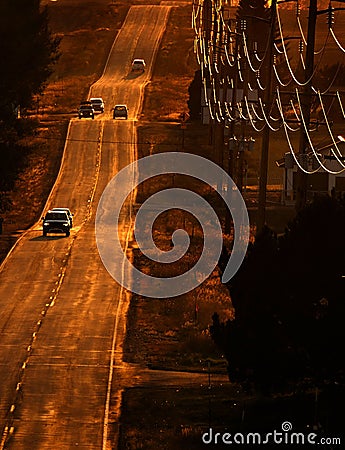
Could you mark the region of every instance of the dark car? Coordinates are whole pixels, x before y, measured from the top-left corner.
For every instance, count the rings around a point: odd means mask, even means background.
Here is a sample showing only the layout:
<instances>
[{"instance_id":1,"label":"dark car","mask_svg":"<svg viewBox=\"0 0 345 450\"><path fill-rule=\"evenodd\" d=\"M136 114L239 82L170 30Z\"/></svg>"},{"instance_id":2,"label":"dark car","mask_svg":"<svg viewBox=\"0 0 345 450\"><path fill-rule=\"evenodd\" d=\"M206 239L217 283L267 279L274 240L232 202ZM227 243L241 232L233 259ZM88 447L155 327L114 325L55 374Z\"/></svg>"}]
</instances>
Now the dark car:
<instances>
[{"instance_id":1,"label":"dark car","mask_svg":"<svg viewBox=\"0 0 345 450\"><path fill-rule=\"evenodd\" d=\"M99 112L103 113L104 111L104 102L102 98L90 98L90 101L93 108L95 112Z\"/></svg>"},{"instance_id":2,"label":"dark car","mask_svg":"<svg viewBox=\"0 0 345 450\"><path fill-rule=\"evenodd\" d=\"M90 102L89 104L85 102L81 104L78 110L78 115L79 119L83 118L84 117L89 117L93 119L94 119L94 114L95 112L93 107Z\"/></svg>"},{"instance_id":3,"label":"dark car","mask_svg":"<svg viewBox=\"0 0 345 450\"><path fill-rule=\"evenodd\" d=\"M123 118L128 119L128 109L126 105L120 104L122 105L115 105L115 107L113 109L113 119L119 118Z\"/></svg>"},{"instance_id":4,"label":"dark car","mask_svg":"<svg viewBox=\"0 0 345 450\"><path fill-rule=\"evenodd\" d=\"M132 72L138 72L136 71L143 72L145 71L146 64L144 59L134 59L132 63Z\"/></svg>"},{"instance_id":5,"label":"dark car","mask_svg":"<svg viewBox=\"0 0 345 450\"><path fill-rule=\"evenodd\" d=\"M49 210L43 218L42 217L43 223L43 236L47 236L48 233L63 233L69 237L70 233L71 224L68 216L66 211L57 211Z\"/></svg>"}]
</instances>

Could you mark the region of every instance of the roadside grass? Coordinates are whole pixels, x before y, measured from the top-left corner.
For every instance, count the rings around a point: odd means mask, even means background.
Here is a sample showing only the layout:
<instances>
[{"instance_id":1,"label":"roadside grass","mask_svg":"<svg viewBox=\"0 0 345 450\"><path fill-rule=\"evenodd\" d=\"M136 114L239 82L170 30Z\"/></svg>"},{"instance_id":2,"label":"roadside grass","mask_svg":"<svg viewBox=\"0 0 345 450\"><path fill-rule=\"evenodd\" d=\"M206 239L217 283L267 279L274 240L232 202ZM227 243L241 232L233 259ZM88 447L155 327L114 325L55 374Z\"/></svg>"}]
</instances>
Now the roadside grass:
<instances>
[{"instance_id":1,"label":"roadside grass","mask_svg":"<svg viewBox=\"0 0 345 450\"><path fill-rule=\"evenodd\" d=\"M280 444L289 448L313 448L321 443L321 438L328 438L328 444L318 445L323 448L340 448L341 436L338 431L343 429L343 417L336 412L335 404L339 404L339 392L337 398L333 393L315 395L315 391L310 391L302 395L290 396L277 396L273 398L258 398L243 393L238 386L230 384L219 386L208 383L207 373L205 373L205 383L193 387L169 386L126 389L123 394L123 407L127 412L121 419L119 445L119 449L172 450L180 449L197 450L204 448L224 449L230 447L229 438L235 446L247 448L260 448L266 440L264 447L270 449L279 448L279 435L285 440ZM292 433L302 433L304 437L304 445L295 438L291 443ZM282 424L289 422L292 427L291 433L283 433ZM314 433L315 444L308 444L307 437L310 433ZM231 433L227 437L227 445L222 442L223 433ZM327 434L320 424L327 424ZM273 432L276 432L276 442L273 441ZM259 433L253 442L253 433ZM146 411L142 416L138 411ZM208 433L204 437L205 443L202 439L204 433ZM261 445L257 441L260 435ZM343 391L340 398L344 399ZM216 441L216 433L219 433Z\"/></svg>"},{"instance_id":2,"label":"roadside grass","mask_svg":"<svg viewBox=\"0 0 345 450\"><path fill-rule=\"evenodd\" d=\"M194 72L198 69L197 63L193 52L194 38L193 30L191 28L191 1L189 5L172 8L167 29L163 37L154 67L153 76L151 82L146 86L143 108L142 119L149 122L162 121L179 121L180 114L184 112L188 112L188 88L194 76Z\"/></svg>"}]
</instances>

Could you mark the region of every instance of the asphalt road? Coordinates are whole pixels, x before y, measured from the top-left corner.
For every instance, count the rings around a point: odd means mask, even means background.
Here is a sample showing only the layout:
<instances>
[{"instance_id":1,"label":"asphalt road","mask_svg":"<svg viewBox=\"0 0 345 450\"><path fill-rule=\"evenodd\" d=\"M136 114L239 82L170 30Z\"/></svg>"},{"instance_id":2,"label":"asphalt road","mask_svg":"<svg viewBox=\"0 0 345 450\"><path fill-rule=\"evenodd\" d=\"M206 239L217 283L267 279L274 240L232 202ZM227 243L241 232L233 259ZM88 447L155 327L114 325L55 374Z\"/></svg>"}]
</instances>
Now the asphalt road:
<instances>
[{"instance_id":1,"label":"asphalt road","mask_svg":"<svg viewBox=\"0 0 345 450\"><path fill-rule=\"evenodd\" d=\"M129 293L116 284L102 265L95 245L94 222L98 202L106 185L120 169L136 159L136 119L140 111L145 83L149 80L155 54L169 15L169 6L132 6L123 26L116 38L102 77L91 89L90 96L104 98L106 111L94 119L71 119L61 170L46 207L69 207L75 214L71 236L57 235L42 236L42 223L38 223L21 238L0 269L0 423L2 431L0 449L52 450L77 448L86 450L115 448L109 443L116 433L116 422L119 412L114 406L121 393L115 368L121 365L121 347L125 329L125 315L129 300ZM124 246L132 238L131 205L129 200L119 226ZM119 103L126 103L129 109L129 119L113 121L110 108ZM145 58L148 70L143 74L130 74L130 65L133 58Z\"/></svg>"}]
</instances>

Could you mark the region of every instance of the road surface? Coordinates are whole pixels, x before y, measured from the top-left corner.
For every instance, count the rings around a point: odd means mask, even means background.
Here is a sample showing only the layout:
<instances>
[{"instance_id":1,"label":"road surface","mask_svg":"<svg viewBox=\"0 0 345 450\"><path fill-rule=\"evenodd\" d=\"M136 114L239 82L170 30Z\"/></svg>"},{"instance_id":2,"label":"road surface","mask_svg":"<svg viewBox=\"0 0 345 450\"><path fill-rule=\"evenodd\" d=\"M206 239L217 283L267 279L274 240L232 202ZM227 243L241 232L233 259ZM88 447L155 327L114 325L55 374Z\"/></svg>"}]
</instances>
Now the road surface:
<instances>
[{"instance_id":1,"label":"road surface","mask_svg":"<svg viewBox=\"0 0 345 450\"><path fill-rule=\"evenodd\" d=\"M125 317L130 295L111 278L101 263L96 247L94 232L94 220L98 202L106 185L119 170L136 159L136 120L141 108L144 86L149 79L156 52L171 9L167 6L133 6L116 38L102 77L91 89L90 96L104 98L106 111L94 119L71 119L61 169L46 207L69 207L75 214L71 236L57 235L42 236L41 223L37 223L21 238L0 269L0 421L2 431L0 449L35 450L110 449L110 426L113 442L119 410L114 409L114 400L121 395L120 384L116 382L116 367L121 365L121 347L125 329ZM130 215L131 205L129 200L119 227L124 246L131 239L132 227ZM111 108L117 103L126 103L129 109L129 120L112 120ZM130 74L130 65L133 58L145 58L148 68L144 74Z\"/></svg>"}]
</instances>

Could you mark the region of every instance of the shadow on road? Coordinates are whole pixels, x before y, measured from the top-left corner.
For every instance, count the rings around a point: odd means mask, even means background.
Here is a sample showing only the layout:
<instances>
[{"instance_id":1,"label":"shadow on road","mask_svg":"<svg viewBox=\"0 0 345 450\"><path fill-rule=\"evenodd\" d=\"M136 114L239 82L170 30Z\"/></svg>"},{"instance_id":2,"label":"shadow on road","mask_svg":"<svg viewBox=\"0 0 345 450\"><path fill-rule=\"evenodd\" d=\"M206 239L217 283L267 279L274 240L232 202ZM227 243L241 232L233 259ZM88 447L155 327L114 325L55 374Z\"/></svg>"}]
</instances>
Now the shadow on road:
<instances>
[{"instance_id":1,"label":"shadow on road","mask_svg":"<svg viewBox=\"0 0 345 450\"><path fill-rule=\"evenodd\" d=\"M143 75L144 72L129 72L127 76L124 78L127 80L135 79L142 75Z\"/></svg>"},{"instance_id":2,"label":"shadow on road","mask_svg":"<svg viewBox=\"0 0 345 450\"><path fill-rule=\"evenodd\" d=\"M56 235L44 236L43 235L30 238L30 241L38 241L53 240L57 240L64 239L68 236L61 234L60 235Z\"/></svg>"}]
</instances>

